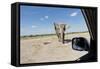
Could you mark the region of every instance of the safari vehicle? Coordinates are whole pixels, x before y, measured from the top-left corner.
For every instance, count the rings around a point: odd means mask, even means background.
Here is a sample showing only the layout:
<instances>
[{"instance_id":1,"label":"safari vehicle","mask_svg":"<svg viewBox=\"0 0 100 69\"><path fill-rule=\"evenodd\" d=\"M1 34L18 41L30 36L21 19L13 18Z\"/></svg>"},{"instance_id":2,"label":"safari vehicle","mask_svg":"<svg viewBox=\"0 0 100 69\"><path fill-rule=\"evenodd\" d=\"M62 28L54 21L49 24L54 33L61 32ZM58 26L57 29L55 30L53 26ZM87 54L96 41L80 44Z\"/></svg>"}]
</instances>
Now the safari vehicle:
<instances>
[{"instance_id":1,"label":"safari vehicle","mask_svg":"<svg viewBox=\"0 0 100 69\"><path fill-rule=\"evenodd\" d=\"M90 47L89 50L88 49L89 53L79 58L79 62L82 62L82 61L97 61L97 8L84 8L84 9L81 9L81 11L83 13L83 15L86 22L86 25L87 25L90 34ZM79 43L81 41L82 38L75 38L75 39L73 39L73 43L74 43L74 40L76 39L77 40L80 39ZM86 41L83 39L82 41ZM84 43L84 42L83 42ZM84 45L84 44L83 44ZM77 61L77 60L76 60Z\"/></svg>"}]
</instances>

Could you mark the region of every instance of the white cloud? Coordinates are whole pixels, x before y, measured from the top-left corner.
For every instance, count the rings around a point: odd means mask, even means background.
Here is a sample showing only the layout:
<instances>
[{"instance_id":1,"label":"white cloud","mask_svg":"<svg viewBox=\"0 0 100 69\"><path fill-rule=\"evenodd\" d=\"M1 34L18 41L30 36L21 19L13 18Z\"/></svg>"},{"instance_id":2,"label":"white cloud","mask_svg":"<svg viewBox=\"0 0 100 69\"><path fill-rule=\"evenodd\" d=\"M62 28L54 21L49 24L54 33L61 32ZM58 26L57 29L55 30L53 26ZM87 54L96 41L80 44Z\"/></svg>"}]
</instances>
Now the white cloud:
<instances>
[{"instance_id":1,"label":"white cloud","mask_svg":"<svg viewBox=\"0 0 100 69\"><path fill-rule=\"evenodd\" d=\"M45 19L48 19L48 16L44 16Z\"/></svg>"},{"instance_id":2,"label":"white cloud","mask_svg":"<svg viewBox=\"0 0 100 69\"><path fill-rule=\"evenodd\" d=\"M32 28L36 28L38 26L32 25Z\"/></svg>"},{"instance_id":3,"label":"white cloud","mask_svg":"<svg viewBox=\"0 0 100 69\"><path fill-rule=\"evenodd\" d=\"M44 16L39 19L42 21L49 18L48 17L48 16Z\"/></svg>"},{"instance_id":4,"label":"white cloud","mask_svg":"<svg viewBox=\"0 0 100 69\"><path fill-rule=\"evenodd\" d=\"M74 12L69 15L71 16L77 16L78 13L76 12Z\"/></svg>"}]
</instances>

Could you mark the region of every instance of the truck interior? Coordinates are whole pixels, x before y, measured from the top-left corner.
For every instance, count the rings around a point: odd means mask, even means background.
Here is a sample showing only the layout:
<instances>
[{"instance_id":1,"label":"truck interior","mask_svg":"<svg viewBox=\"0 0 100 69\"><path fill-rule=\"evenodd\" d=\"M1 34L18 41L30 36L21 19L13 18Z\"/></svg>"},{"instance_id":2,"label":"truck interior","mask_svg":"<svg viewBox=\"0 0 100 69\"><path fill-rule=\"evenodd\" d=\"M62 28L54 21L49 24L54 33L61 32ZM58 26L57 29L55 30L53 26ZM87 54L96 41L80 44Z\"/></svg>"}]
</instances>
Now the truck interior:
<instances>
[{"instance_id":1,"label":"truck interior","mask_svg":"<svg viewBox=\"0 0 100 69\"><path fill-rule=\"evenodd\" d=\"M86 24L88 28L90 35L90 47L88 51L88 54L85 55L76 60L77 61L81 62L84 61L93 61L91 62L96 61L97 61L97 9L95 8L85 8L81 9L81 11L83 15L86 22Z\"/></svg>"}]
</instances>

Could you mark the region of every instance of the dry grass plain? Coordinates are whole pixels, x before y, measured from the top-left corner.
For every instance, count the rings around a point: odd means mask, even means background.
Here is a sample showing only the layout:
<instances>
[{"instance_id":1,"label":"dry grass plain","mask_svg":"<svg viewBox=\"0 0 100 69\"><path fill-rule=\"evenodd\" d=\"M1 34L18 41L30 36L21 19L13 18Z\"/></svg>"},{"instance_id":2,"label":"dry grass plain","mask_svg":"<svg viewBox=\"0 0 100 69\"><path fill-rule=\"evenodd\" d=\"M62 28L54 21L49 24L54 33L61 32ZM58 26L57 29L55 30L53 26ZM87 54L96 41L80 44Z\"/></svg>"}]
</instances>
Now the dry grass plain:
<instances>
[{"instance_id":1,"label":"dry grass plain","mask_svg":"<svg viewBox=\"0 0 100 69\"><path fill-rule=\"evenodd\" d=\"M65 40L66 40L65 44L63 44L60 42L58 42L58 39L56 35L47 36L39 37L35 37L21 38L20 49L20 62L21 64L30 63L37 63L46 62L50 62L65 61L73 61L84 55L88 53L87 51L77 51L72 49L72 41L71 41L73 37L85 37L89 42L90 36L88 32L82 32L84 33L80 32L82 33L76 33L68 34L65 36Z\"/></svg>"}]
</instances>

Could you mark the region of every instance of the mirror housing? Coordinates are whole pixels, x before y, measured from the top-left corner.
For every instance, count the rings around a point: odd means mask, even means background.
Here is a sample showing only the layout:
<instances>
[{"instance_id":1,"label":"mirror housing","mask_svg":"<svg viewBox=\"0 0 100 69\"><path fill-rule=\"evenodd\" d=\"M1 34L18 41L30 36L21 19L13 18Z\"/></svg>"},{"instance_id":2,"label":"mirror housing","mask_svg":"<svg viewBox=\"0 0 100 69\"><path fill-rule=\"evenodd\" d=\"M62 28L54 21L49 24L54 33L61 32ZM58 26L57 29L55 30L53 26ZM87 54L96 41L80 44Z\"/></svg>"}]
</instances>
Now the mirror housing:
<instances>
[{"instance_id":1,"label":"mirror housing","mask_svg":"<svg viewBox=\"0 0 100 69\"><path fill-rule=\"evenodd\" d=\"M82 37L76 37L72 39L72 49L80 51L89 51L89 44L86 38Z\"/></svg>"}]
</instances>

